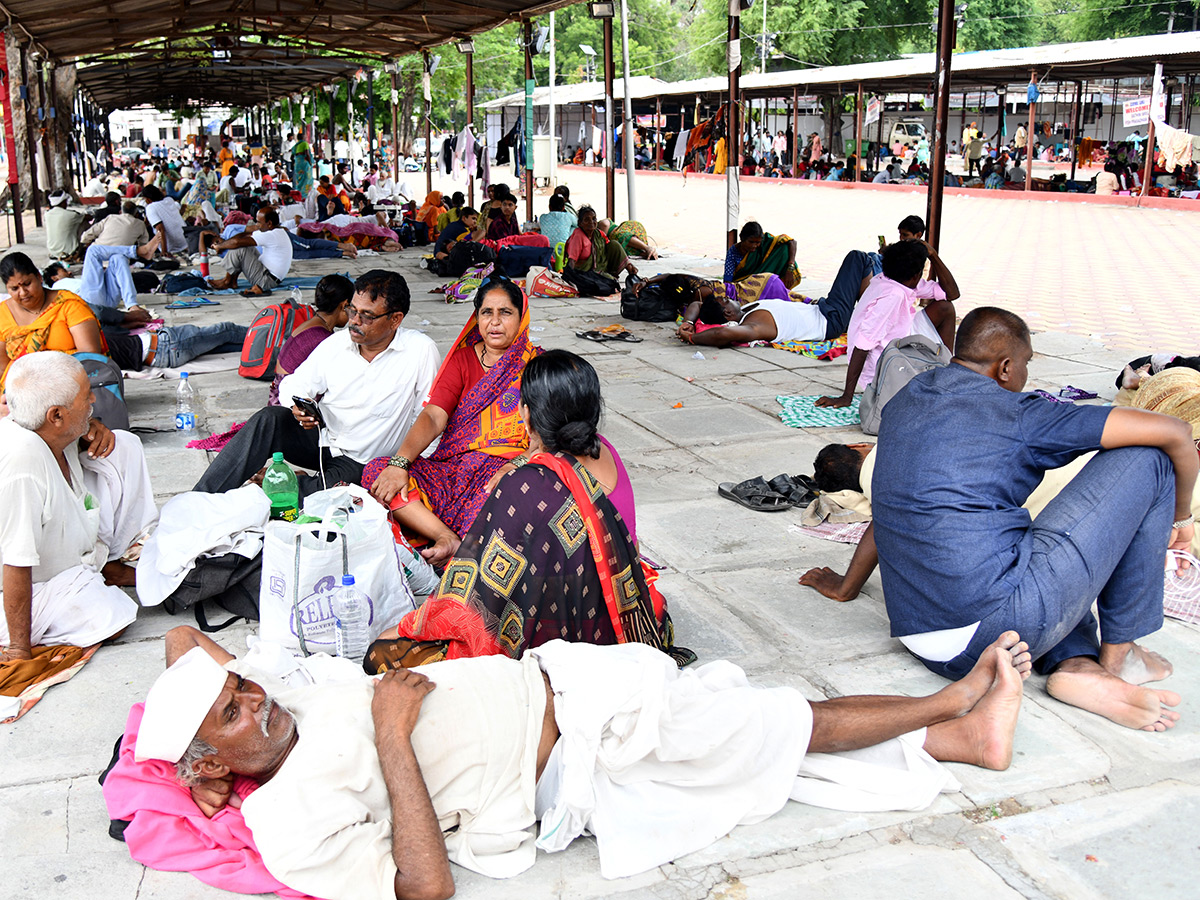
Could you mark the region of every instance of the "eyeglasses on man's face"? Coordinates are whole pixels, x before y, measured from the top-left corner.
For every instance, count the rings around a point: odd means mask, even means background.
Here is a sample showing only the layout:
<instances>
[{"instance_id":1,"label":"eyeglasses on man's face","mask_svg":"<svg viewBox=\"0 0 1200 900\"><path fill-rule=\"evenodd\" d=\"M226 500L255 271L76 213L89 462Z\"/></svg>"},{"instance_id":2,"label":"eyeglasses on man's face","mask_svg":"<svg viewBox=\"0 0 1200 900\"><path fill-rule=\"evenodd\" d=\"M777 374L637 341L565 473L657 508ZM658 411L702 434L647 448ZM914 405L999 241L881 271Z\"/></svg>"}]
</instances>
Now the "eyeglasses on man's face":
<instances>
[{"instance_id":1,"label":"eyeglasses on man's face","mask_svg":"<svg viewBox=\"0 0 1200 900\"><path fill-rule=\"evenodd\" d=\"M351 305L347 307L347 314L349 320L359 319L363 324L369 325L379 319L387 317L390 313L377 314L373 314L365 312Z\"/></svg>"}]
</instances>

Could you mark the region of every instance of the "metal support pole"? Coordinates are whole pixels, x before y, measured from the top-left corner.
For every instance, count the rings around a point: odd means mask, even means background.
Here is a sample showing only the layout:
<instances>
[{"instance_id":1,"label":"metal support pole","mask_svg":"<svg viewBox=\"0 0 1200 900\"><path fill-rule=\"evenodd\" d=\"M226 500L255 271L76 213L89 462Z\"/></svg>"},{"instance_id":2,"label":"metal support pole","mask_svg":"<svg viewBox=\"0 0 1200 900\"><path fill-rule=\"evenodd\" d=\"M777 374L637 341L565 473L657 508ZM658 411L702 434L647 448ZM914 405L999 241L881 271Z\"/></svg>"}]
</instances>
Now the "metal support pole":
<instances>
[{"instance_id":1,"label":"metal support pole","mask_svg":"<svg viewBox=\"0 0 1200 900\"><path fill-rule=\"evenodd\" d=\"M3 134L5 150L8 161L7 181L9 186L12 208L14 235L18 245L25 242L17 163L17 154L12 116L14 112L9 89L9 80L11 76L11 68L7 54L7 41L3 49L3 65L4 81L0 88L0 114L3 118Z\"/></svg>"},{"instance_id":2,"label":"metal support pole","mask_svg":"<svg viewBox=\"0 0 1200 900\"><path fill-rule=\"evenodd\" d=\"M874 161L873 169L877 172L884 157L879 152L883 145L884 105L884 94L879 97L880 105L879 116L877 122L877 135L875 151L873 155Z\"/></svg>"},{"instance_id":3,"label":"metal support pole","mask_svg":"<svg viewBox=\"0 0 1200 900\"><path fill-rule=\"evenodd\" d=\"M428 51L422 51L423 69L423 88L424 106L423 110L425 146L425 167L427 194L432 191L432 182L431 113L432 109L431 92L431 76L429 71L430 61Z\"/></svg>"},{"instance_id":4,"label":"metal support pole","mask_svg":"<svg viewBox=\"0 0 1200 900\"><path fill-rule=\"evenodd\" d=\"M729 0L728 17L727 67L728 73L728 102L726 108L727 134L726 184L727 190L727 213L726 230L727 246L731 247L737 242L738 224L740 217L740 197L739 174L741 150L741 134L739 121L741 60L740 45L740 0Z\"/></svg>"},{"instance_id":5,"label":"metal support pole","mask_svg":"<svg viewBox=\"0 0 1200 900\"><path fill-rule=\"evenodd\" d=\"M532 139L533 133L533 109L531 100L534 83L532 52L533 33L532 28L532 20L526 19L523 24L524 67L526 90L526 115L524 125L526 138L525 143L524 175L526 220L533 220L533 204L534 184Z\"/></svg>"},{"instance_id":6,"label":"metal support pole","mask_svg":"<svg viewBox=\"0 0 1200 900\"><path fill-rule=\"evenodd\" d=\"M1028 120L1027 133L1025 187L1026 192L1032 191L1032 167L1035 156L1034 148L1035 142L1034 119L1036 102L1028 102ZM1030 83L1037 85L1037 70L1030 70Z\"/></svg>"},{"instance_id":7,"label":"metal support pole","mask_svg":"<svg viewBox=\"0 0 1200 900\"><path fill-rule=\"evenodd\" d=\"M937 65L935 81L935 95L934 140L931 157L927 207L927 225L926 238L936 250L939 246L947 147L946 135L949 115L952 52L955 45L957 23L955 17L954 0L939 0L937 43ZM965 100L964 96L964 121L965 117Z\"/></svg>"},{"instance_id":8,"label":"metal support pole","mask_svg":"<svg viewBox=\"0 0 1200 900\"><path fill-rule=\"evenodd\" d=\"M863 162L861 158L863 115L863 88L860 81L857 86L856 105L855 148L855 168L853 180L857 184L860 180L860 174Z\"/></svg>"},{"instance_id":9,"label":"metal support pole","mask_svg":"<svg viewBox=\"0 0 1200 900\"><path fill-rule=\"evenodd\" d=\"M394 71L390 76L391 88L390 100L392 147L393 179L398 185L400 180L399 129L397 106L398 93L397 82L397 75Z\"/></svg>"},{"instance_id":10,"label":"metal support pole","mask_svg":"<svg viewBox=\"0 0 1200 900\"><path fill-rule=\"evenodd\" d=\"M1071 164L1069 180L1074 181L1075 177L1081 139L1080 135L1082 90L1082 82L1077 82L1073 108L1072 131L1072 143Z\"/></svg>"},{"instance_id":11,"label":"metal support pole","mask_svg":"<svg viewBox=\"0 0 1200 900\"><path fill-rule=\"evenodd\" d=\"M550 148L551 152L549 185L552 189L557 186L558 144L557 112L554 100L554 89L556 78L556 38L555 15L552 11L549 15L549 64L548 87L548 130L550 138Z\"/></svg>"},{"instance_id":12,"label":"metal support pole","mask_svg":"<svg viewBox=\"0 0 1200 900\"><path fill-rule=\"evenodd\" d=\"M1155 124L1154 113L1161 88L1163 69L1163 63L1157 62L1155 68L1154 77L1152 84L1150 113L1147 139L1145 143L1145 153L1144 174L1140 192L1140 196L1145 197L1152 182L1155 141Z\"/></svg>"},{"instance_id":13,"label":"metal support pole","mask_svg":"<svg viewBox=\"0 0 1200 900\"><path fill-rule=\"evenodd\" d=\"M798 88L794 86L793 90L792 115L793 121L792 160L792 178L798 178L798 165L801 137L799 129Z\"/></svg>"},{"instance_id":14,"label":"metal support pole","mask_svg":"<svg viewBox=\"0 0 1200 900\"><path fill-rule=\"evenodd\" d=\"M636 125L632 114L631 97L627 0L621 0L621 21L623 64L623 116L622 143L625 161L628 201L627 220L636 221L635 180L635 159Z\"/></svg>"},{"instance_id":15,"label":"metal support pole","mask_svg":"<svg viewBox=\"0 0 1200 900\"><path fill-rule=\"evenodd\" d=\"M1108 141L1110 145L1114 141L1116 114L1117 109L1120 107L1119 94L1119 79L1114 79L1112 97L1112 102L1109 109L1110 127Z\"/></svg>"},{"instance_id":16,"label":"metal support pole","mask_svg":"<svg viewBox=\"0 0 1200 900\"><path fill-rule=\"evenodd\" d=\"M606 184L606 216L615 222L615 176L613 110L613 86L614 74L613 51L613 26L611 17L603 19L604 88L605 94L605 109L604 113L605 131L603 146Z\"/></svg>"},{"instance_id":17,"label":"metal support pole","mask_svg":"<svg viewBox=\"0 0 1200 900\"><path fill-rule=\"evenodd\" d=\"M329 146L329 158L331 161L336 158L335 149L335 130L334 107L334 95L337 91L331 91L327 94L328 100L328 120L329 126L328 130Z\"/></svg>"},{"instance_id":18,"label":"metal support pole","mask_svg":"<svg viewBox=\"0 0 1200 900\"><path fill-rule=\"evenodd\" d=\"M473 130L474 85L473 66L473 51L469 51L465 54L466 60L466 123L469 129ZM475 173L468 170L468 206L475 207Z\"/></svg>"},{"instance_id":19,"label":"metal support pole","mask_svg":"<svg viewBox=\"0 0 1200 900\"><path fill-rule=\"evenodd\" d=\"M367 106L368 128L368 155L367 162L368 168L375 163L376 155L375 106L374 79L373 69L367 68Z\"/></svg>"},{"instance_id":20,"label":"metal support pole","mask_svg":"<svg viewBox=\"0 0 1200 900\"><path fill-rule=\"evenodd\" d=\"M656 115L655 119L656 149L656 170L661 169L662 161L663 140L662 129L662 105L661 95L656 98Z\"/></svg>"}]
</instances>

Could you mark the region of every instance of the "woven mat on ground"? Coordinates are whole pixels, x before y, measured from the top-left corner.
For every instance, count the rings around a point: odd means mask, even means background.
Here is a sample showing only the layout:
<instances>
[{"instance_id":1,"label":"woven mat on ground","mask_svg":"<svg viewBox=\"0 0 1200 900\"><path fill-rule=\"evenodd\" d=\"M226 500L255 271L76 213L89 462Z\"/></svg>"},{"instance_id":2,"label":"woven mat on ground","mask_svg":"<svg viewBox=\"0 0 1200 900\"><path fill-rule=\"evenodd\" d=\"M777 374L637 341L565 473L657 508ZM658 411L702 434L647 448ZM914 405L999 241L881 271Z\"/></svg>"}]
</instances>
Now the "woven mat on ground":
<instances>
[{"instance_id":1,"label":"woven mat on ground","mask_svg":"<svg viewBox=\"0 0 1200 900\"><path fill-rule=\"evenodd\" d=\"M856 394L850 406L842 408L827 408L814 406L818 396L781 396L776 398L783 408L779 418L787 425L794 428L809 427L828 427L860 424L859 405L860 397Z\"/></svg>"},{"instance_id":2,"label":"woven mat on ground","mask_svg":"<svg viewBox=\"0 0 1200 900\"><path fill-rule=\"evenodd\" d=\"M100 643L87 648L68 646L45 646L33 648L31 660L0 663L0 724L10 724L20 718L36 705L48 688L68 681L77 674L98 649Z\"/></svg>"},{"instance_id":3,"label":"woven mat on ground","mask_svg":"<svg viewBox=\"0 0 1200 900\"><path fill-rule=\"evenodd\" d=\"M314 289L324 276L290 276L284 278L281 283L274 288L271 296L281 291L288 292L292 286L304 289ZM235 288L216 290L209 288L192 288L179 292L178 296L197 296L202 294L206 295L237 294L246 289L243 283ZM348 271L341 274L353 281Z\"/></svg>"},{"instance_id":4,"label":"woven mat on ground","mask_svg":"<svg viewBox=\"0 0 1200 900\"><path fill-rule=\"evenodd\" d=\"M830 522L824 522L819 525L810 527L795 525L789 526L789 531L830 541L857 545L861 540L870 523L864 522L845 524L837 524Z\"/></svg>"},{"instance_id":5,"label":"woven mat on ground","mask_svg":"<svg viewBox=\"0 0 1200 900\"><path fill-rule=\"evenodd\" d=\"M844 334L833 340L770 342L769 346L778 349L794 352L807 357L822 360L831 360L847 354L847 336Z\"/></svg>"}]
</instances>

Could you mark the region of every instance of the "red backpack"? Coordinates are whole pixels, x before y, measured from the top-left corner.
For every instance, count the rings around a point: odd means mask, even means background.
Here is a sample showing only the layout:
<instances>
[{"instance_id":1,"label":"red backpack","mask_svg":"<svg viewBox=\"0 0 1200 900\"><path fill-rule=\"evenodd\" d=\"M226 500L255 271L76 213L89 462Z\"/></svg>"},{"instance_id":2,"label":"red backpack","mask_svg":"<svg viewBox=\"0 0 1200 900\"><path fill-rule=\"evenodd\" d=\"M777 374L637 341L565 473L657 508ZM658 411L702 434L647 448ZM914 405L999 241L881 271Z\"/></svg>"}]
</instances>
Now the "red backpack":
<instances>
[{"instance_id":1,"label":"red backpack","mask_svg":"<svg viewBox=\"0 0 1200 900\"><path fill-rule=\"evenodd\" d=\"M260 310L248 328L241 353L239 374L251 380L273 381L279 351L294 329L308 320L314 313L312 306L295 304L290 298L286 301L266 306Z\"/></svg>"}]
</instances>

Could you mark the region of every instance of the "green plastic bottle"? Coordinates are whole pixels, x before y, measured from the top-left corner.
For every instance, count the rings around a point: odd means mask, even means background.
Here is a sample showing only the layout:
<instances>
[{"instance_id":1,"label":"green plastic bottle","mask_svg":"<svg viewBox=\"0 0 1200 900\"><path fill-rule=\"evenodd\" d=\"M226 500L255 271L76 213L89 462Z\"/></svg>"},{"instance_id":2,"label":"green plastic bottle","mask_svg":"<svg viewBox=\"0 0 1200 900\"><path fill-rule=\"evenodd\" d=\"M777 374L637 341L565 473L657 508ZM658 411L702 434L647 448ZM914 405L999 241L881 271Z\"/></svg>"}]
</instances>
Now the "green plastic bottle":
<instances>
[{"instance_id":1,"label":"green plastic bottle","mask_svg":"<svg viewBox=\"0 0 1200 900\"><path fill-rule=\"evenodd\" d=\"M282 452L274 452L272 461L264 476L262 487L270 501L270 518L294 522L299 514L299 495L297 479L293 471L284 460Z\"/></svg>"}]
</instances>

